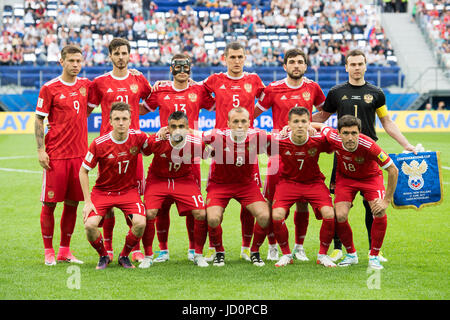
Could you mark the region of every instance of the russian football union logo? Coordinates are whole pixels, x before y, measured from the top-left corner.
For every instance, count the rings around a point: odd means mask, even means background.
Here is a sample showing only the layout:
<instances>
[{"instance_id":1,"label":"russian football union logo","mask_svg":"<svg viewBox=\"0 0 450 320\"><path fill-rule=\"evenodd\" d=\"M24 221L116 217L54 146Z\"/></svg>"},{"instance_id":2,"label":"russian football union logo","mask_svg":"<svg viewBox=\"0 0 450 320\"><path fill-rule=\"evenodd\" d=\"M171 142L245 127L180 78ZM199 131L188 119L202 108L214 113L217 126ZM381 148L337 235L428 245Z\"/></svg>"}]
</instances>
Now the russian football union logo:
<instances>
[{"instance_id":1,"label":"russian football union logo","mask_svg":"<svg viewBox=\"0 0 450 320\"><path fill-rule=\"evenodd\" d=\"M130 85L130 88L133 93L137 93L139 88L138 85L134 84Z\"/></svg>"},{"instance_id":2,"label":"russian football union logo","mask_svg":"<svg viewBox=\"0 0 450 320\"><path fill-rule=\"evenodd\" d=\"M408 176L408 185L411 189L416 191L422 189L424 185L424 180L422 176L427 170L428 169L428 165L424 159L419 165L419 162L415 160L412 160L409 165L405 162L403 162L401 169L404 174Z\"/></svg>"}]
</instances>

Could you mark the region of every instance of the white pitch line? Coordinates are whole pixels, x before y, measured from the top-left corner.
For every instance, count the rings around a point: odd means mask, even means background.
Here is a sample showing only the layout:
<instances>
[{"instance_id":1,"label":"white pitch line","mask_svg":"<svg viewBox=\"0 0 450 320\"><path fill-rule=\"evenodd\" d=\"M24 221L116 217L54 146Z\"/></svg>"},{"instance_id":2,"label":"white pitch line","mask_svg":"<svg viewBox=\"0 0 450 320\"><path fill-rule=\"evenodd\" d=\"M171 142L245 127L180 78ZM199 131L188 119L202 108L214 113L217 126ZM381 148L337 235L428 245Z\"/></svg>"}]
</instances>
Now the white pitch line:
<instances>
[{"instance_id":1,"label":"white pitch line","mask_svg":"<svg viewBox=\"0 0 450 320\"><path fill-rule=\"evenodd\" d=\"M34 158L37 156L11 156L7 157L0 157L0 160L10 160L17 159L30 158Z\"/></svg>"},{"instance_id":2,"label":"white pitch line","mask_svg":"<svg viewBox=\"0 0 450 320\"><path fill-rule=\"evenodd\" d=\"M14 172L27 173L38 174L42 174L42 171L37 171L22 169L5 168L0 168L0 171Z\"/></svg>"},{"instance_id":3,"label":"white pitch line","mask_svg":"<svg viewBox=\"0 0 450 320\"><path fill-rule=\"evenodd\" d=\"M443 169L450 170L450 167L442 166Z\"/></svg>"}]
</instances>

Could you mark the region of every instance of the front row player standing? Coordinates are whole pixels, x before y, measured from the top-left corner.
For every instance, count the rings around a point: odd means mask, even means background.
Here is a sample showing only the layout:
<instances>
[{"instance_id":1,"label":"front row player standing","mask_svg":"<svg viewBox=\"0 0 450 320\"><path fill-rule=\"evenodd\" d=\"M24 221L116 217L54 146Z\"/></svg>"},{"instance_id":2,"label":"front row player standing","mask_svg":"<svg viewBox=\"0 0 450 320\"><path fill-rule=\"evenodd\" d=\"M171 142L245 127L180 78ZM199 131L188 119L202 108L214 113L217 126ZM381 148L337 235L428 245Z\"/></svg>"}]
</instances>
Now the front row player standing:
<instances>
[{"instance_id":1,"label":"front row player standing","mask_svg":"<svg viewBox=\"0 0 450 320\"><path fill-rule=\"evenodd\" d=\"M188 134L189 126L187 115L182 111L175 111L168 118L168 139L159 139L157 135L149 136L148 145L142 150L145 155L155 154L148 172L144 196L147 218L147 223L143 238L145 257L139 266L141 268L147 268L151 266L153 253L152 246L155 233L155 219L159 211L167 201L175 201L180 216L192 215L194 219L193 234L195 249L193 260L195 264L201 267L207 267L208 265L203 256L203 248L207 235L206 215L203 198L194 171L194 160L202 156L205 149L201 139Z\"/></svg>"},{"instance_id":2,"label":"front row player standing","mask_svg":"<svg viewBox=\"0 0 450 320\"><path fill-rule=\"evenodd\" d=\"M333 207L330 193L324 182L325 177L320 170L318 163L320 153L324 152L331 153L332 149L324 136L320 135L309 136L308 131L310 124L310 113L305 107L294 107L289 111L288 122L290 130L288 137L272 136L271 144L278 144L278 152L281 161L280 170L280 179L276 186L272 207L272 217L274 233L283 255L275 265L279 267L284 266L293 262L288 240L288 230L284 220L291 206L298 202L309 202L317 216L322 220L322 226L320 230L320 248L317 263L329 267L337 266L327 257L327 252L334 235L335 224Z\"/></svg>"},{"instance_id":3,"label":"front row player standing","mask_svg":"<svg viewBox=\"0 0 450 320\"><path fill-rule=\"evenodd\" d=\"M128 257L132 249L140 240L144 232L146 221L145 209L139 194L136 173L138 162L138 155L146 145L148 138L147 134L137 130L129 129L131 121L131 110L128 104L121 102L112 103L109 122L114 130L95 139L91 144L79 172L80 182L84 197L85 205L83 209L83 219L88 240L100 256L97 269L105 269L111 260L104 245L102 236L98 228L102 225L105 216L112 207L116 207L120 209L131 219L132 225L126 237L124 246L118 260L119 264L125 268L134 268ZM89 181L88 172L94 168L99 165L97 180L90 195L89 191Z\"/></svg>"},{"instance_id":4,"label":"front row player standing","mask_svg":"<svg viewBox=\"0 0 450 320\"><path fill-rule=\"evenodd\" d=\"M391 201L397 184L398 174L398 169L388 155L370 138L361 133L361 121L356 117L349 115L344 115L338 121L338 131L321 124L312 124L316 128L320 128L335 151L337 162L336 184L335 193L336 229L338 235L347 250L347 255L337 266L347 266L358 263L358 257L353 241L352 230L348 222L348 214L357 192L364 194L364 198L368 201L374 217L371 232L371 248L369 256L369 267L379 269L383 268L378 257L384 238L387 226L386 209ZM387 189L384 186L382 172L378 166L387 171L388 175Z\"/></svg>"}]
</instances>

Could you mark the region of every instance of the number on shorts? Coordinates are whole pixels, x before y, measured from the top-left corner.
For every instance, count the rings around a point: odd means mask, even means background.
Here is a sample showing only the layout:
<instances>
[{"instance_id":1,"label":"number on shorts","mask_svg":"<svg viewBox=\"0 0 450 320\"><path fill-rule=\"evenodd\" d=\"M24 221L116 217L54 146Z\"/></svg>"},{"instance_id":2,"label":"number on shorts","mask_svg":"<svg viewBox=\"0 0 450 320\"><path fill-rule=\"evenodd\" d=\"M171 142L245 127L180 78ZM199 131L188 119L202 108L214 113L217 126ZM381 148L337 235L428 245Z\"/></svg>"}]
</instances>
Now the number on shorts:
<instances>
[{"instance_id":1,"label":"number on shorts","mask_svg":"<svg viewBox=\"0 0 450 320\"><path fill-rule=\"evenodd\" d=\"M192 197L195 203L196 207L199 207L199 202L203 204L201 205L204 205L204 201L202 197L202 195L198 195L198 196L193 195Z\"/></svg>"}]
</instances>

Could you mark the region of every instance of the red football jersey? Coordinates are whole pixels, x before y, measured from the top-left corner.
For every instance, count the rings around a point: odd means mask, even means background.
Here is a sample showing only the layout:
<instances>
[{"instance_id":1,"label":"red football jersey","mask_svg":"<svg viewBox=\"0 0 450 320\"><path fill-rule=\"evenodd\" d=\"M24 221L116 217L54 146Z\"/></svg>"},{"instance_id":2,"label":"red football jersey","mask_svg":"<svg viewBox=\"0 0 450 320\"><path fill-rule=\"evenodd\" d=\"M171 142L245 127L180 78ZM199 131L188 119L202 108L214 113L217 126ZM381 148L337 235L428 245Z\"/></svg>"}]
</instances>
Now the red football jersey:
<instances>
[{"instance_id":1,"label":"red football jersey","mask_svg":"<svg viewBox=\"0 0 450 320\"><path fill-rule=\"evenodd\" d=\"M138 130L129 129L128 134L128 138L124 141L116 141L112 136L112 132L94 139L89 148L82 165L88 170L93 169L98 163L98 176L94 188L102 191L115 192L119 192L138 187L138 182L136 177L136 173L138 161L138 155L146 145L148 138L147 134Z\"/></svg>"},{"instance_id":2,"label":"red football jersey","mask_svg":"<svg viewBox=\"0 0 450 320\"><path fill-rule=\"evenodd\" d=\"M103 135L113 130L109 123L110 109L113 102L127 102L131 107L131 123L130 128L138 130L140 129L139 120L139 104L141 99L144 100L151 94L151 87L147 79L142 75L134 75L128 72L127 76L120 78L113 76L112 71L103 75L96 77L93 82L92 87L89 93L88 103L89 107L94 108L101 104L102 112L102 121L100 131L100 135Z\"/></svg>"},{"instance_id":3,"label":"red football jersey","mask_svg":"<svg viewBox=\"0 0 450 320\"><path fill-rule=\"evenodd\" d=\"M193 174L192 173L192 165L194 162L194 158L198 159L202 157L205 145L200 138L188 134L183 145L173 147L168 134L165 140L161 140L155 135L150 135L147 146L142 150L145 155L155 154L147 174L153 174L159 177L166 178L177 178Z\"/></svg>"},{"instance_id":4,"label":"red football jersey","mask_svg":"<svg viewBox=\"0 0 450 320\"><path fill-rule=\"evenodd\" d=\"M47 118L50 126L49 132L45 135L45 149L51 159L68 159L78 157L83 157L86 153L88 145L87 132L87 105L88 93L92 82L86 78L77 77L75 83L67 83L58 77L48 82L41 88L38 99L35 113Z\"/></svg>"},{"instance_id":5,"label":"red football jersey","mask_svg":"<svg viewBox=\"0 0 450 320\"><path fill-rule=\"evenodd\" d=\"M326 137L328 141L332 146L335 151L337 158L337 172L353 179L362 179L382 174L379 166L384 169L390 166L393 162L391 158L369 137L363 134L359 135L357 150L351 152L346 150L343 146L342 141L338 134L337 130L329 127L323 127L322 132Z\"/></svg>"},{"instance_id":6,"label":"red football jersey","mask_svg":"<svg viewBox=\"0 0 450 320\"><path fill-rule=\"evenodd\" d=\"M295 144L291 139L291 132L289 136L281 138L279 135L271 134L271 142L272 146L267 151L273 155L277 151L282 162L280 177L283 179L291 180L297 182L312 182L315 180L324 180L325 177L320 170L318 163L320 153L324 152L331 153L333 150L325 137L320 134L312 136L309 136L304 144L300 145Z\"/></svg>"},{"instance_id":7,"label":"red football jersey","mask_svg":"<svg viewBox=\"0 0 450 320\"><path fill-rule=\"evenodd\" d=\"M257 129L249 129L246 138L243 142L238 143L233 140L231 136L231 129L219 130L221 129L214 129L203 133L203 141L208 144L213 148L212 157L212 161L210 169L209 180L218 183L247 183L253 181L255 171L254 167L258 159L257 155L261 153L266 153L268 142L268 137L265 131Z\"/></svg>"},{"instance_id":8,"label":"red football jersey","mask_svg":"<svg viewBox=\"0 0 450 320\"><path fill-rule=\"evenodd\" d=\"M198 120L200 109L203 108L209 110L209 111L214 109L215 100L203 85L196 84L190 85L185 89L181 90L174 88L172 81L161 84L144 102L144 106L150 111L155 111L159 106L160 123L161 127L167 126L169 116L176 111L182 111L186 113L189 121L189 127L198 130Z\"/></svg>"},{"instance_id":9,"label":"red football jersey","mask_svg":"<svg viewBox=\"0 0 450 320\"><path fill-rule=\"evenodd\" d=\"M250 124L253 125L255 103L255 99L259 99L265 87L262 81L258 75L254 73L245 73L240 77L235 78L230 76L226 73L218 73L210 76L202 82L208 91L214 94L216 105L216 119L215 128L222 129L227 128L228 112L235 107L243 107L249 111L250 115Z\"/></svg>"},{"instance_id":10,"label":"red football jersey","mask_svg":"<svg viewBox=\"0 0 450 320\"><path fill-rule=\"evenodd\" d=\"M272 107L273 129L282 130L288 123L288 112L294 107L306 107L312 116L313 106L317 108L323 104L325 100L325 96L319 85L315 82L305 77L299 87L293 87L288 84L286 79L284 79L270 83L264 90L256 106L263 111L266 111Z\"/></svg>"}]
</instances>

